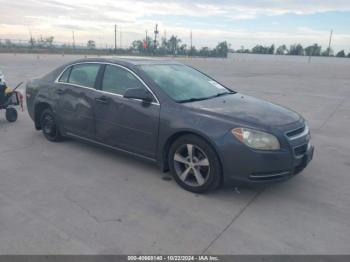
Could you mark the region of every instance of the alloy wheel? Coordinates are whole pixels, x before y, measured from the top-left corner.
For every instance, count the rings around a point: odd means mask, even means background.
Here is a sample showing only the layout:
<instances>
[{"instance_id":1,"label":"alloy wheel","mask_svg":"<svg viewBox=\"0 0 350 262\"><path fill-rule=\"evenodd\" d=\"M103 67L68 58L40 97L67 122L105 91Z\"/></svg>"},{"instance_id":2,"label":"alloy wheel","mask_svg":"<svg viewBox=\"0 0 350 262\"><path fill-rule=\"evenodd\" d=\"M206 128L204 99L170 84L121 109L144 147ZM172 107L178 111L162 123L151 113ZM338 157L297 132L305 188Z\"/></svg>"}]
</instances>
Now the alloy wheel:
<instances>
[{"instance_id":1,"label":"alloy wheel","mask_svg":"<svg viewBox=\"0 0 350 262\"><path fill-rule=\"evenodd\" d=\"M55 137L56 133L56 126L55 121L53 116L49 114L45 114L43 118L43 131L46 135L51 137Z\"/></svg>"},{"instance_id":2,"label":"alloy wheel","mask_svg":"<svg viewBox=\"0 0 350 262\"><path fill-rule=\"evenodd\" d=\"M201 186L205 184L209 178L210 172L210 165L209 160L207 156L202 149L195 145L191 144L184 144L177 149L174 155L174 167L177 175L181 180L181 181L189 186L193 187L197 187Z\"/></svg>"}]
</instances>

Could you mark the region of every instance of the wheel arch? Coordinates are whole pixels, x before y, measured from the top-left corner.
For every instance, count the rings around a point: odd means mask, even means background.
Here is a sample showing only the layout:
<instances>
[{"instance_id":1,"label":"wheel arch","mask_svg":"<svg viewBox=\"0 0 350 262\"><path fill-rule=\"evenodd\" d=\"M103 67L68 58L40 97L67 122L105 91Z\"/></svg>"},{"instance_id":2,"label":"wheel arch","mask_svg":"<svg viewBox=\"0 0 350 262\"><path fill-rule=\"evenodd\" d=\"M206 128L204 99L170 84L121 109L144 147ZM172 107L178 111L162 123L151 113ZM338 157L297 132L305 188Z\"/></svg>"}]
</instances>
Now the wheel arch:
<instances>
[{"instance_id":1,"label":"wheel arch","mask_svg":"<svg viewBox=\"0 0 350 262\"><path fill-rule=\"evenodd\" d=\"M218 158L222 172L223 172L223 167L220 155L218 152L217 148L211 140L206 136L205 135L195 131L191 130L182 130L175 133L168 137L166 141L163 145L161 153L161 160L160 162L162 171L165 172L169 170L168 162L168 158L171 145L179 138L186 135L194 135L202 139L210 145L214 151Z\"/></svg>"},{"instance_id":2,"label":"wheel arch","mask_svg":"<svg viewBox=\"0 0 350 262\"><path fill-rule=\"evenodd\" d=\"M52 109L51 105L49 103L45 102L40 102L36 104L34 110L34 119L35 127L37 130L41 130L41 127L40 118L43 111L48 108Z\"/></svg>"}]
</instances>

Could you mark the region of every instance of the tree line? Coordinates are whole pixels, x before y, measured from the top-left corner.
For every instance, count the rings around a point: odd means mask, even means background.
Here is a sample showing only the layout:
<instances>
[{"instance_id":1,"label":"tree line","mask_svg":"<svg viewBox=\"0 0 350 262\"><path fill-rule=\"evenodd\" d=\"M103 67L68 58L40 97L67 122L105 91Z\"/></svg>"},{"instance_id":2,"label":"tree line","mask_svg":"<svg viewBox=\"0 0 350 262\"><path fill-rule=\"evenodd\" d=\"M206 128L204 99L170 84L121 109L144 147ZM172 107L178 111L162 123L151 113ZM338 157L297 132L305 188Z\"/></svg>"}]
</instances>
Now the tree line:
<instances>
[{"instance_id":1,"label":"tree line","mask_svg":"<svg viewBox=\"0 0 350 262\"><path fill-rule=\"evenodd\" d=\"M339 51L335 54L332 48L327 48L323 50L321 45L315 44L308 46L304 48L301 44L297 44L292 44L289 48L285 45L280 45L276 49L274 43L270 46L257 45L250 49L245 49L242 45L241 49L236 50L232 50L233 52L240 53L264 54L289 55L306 56L327 56L346 57L350 57L350 53L346 54L344 50Z\"/></svg>"},{"instance_id":2,"label":"tree line","mask_svg":"<svg viewBox=\"0 0 350 262\"><path fill-rule=\"evenodd\" d=\"M194 46L189 46L181 40L177 35L173 35L168 39L163 37L160 42L152 40L150 37L148 37L142 40L134 40L131 45L130 48L132 51L144 54L169 55L191 56L214 57L227 57L229 49L229 44L225 41L218 43L216 47L211 49L208 47L203 47L198 49Z\"/></svg>"},{"instance_id":3,"label":"tree line","mask_svg":"<svg viewBox=\"0 0 350 262\"><path fill-rule=\"evenodd\" d=\"M77 45L74 43L70 44L54 42L54 36L42 37L35 39L32 37L28 40L14 42L9 39L0 39L0 48L6 51L24 51L28 52L33 51L37 51L43 49L53 53L62 51L68 53L73 52L102 53L111 54L115 53L120 54L135 54L135 53L143 55L168 55L214 57L227 57L229 49L229 44L225 41L219 42L215 48L203 47L198 49L194 46L189 46L182 41L178 36L172 35L169 39L163 38L159 41L155 41L150 37L140 40L134 40L128 48L118 48L116 51L113 47L105 48L98 48L95 40L88 40L85 45Z\"/></svg>"},{"instance_id":4,"label":"tree line","mask_svg":"<svg viewBox=\"0 0 350 262\"><path fill-rule=\"evenodd\" d=\"M211 57L227 57L228 52L242 53L263 54L288 55L307 56L323 56L350 57L350 53L346 54L344 50L334 53L332 48L323 49L322 46L316 43L312 45L304 47L299 43L293 44L288 47L284 44L276 48L274 44L266 46L262 45L257 45L250 49L242 47L236 50L230 49L230 44L226 41L219 42L215 48L203 47L198 49L194 46L189 46L185 43L176 35L172 35L168 40L164 37L158 41L154 41L150 36L140 40L134 40L128 48L120 48L116 50L112 48L97 48L95 40L88 40L85 45L65 44L60 44L54 41L54 36L36 38L35 40L32 36L29 40L16 43L8 39L0 40L0 48L7 50L14 49L17 51L24 49L28 52L42 49L46 49L51 52L64 52L69 53L70 51L75 52L87 52L92 53L111 54L115 53L124 54L159 55L159 56L168 55Z\"/></svg>"}]
</instances>

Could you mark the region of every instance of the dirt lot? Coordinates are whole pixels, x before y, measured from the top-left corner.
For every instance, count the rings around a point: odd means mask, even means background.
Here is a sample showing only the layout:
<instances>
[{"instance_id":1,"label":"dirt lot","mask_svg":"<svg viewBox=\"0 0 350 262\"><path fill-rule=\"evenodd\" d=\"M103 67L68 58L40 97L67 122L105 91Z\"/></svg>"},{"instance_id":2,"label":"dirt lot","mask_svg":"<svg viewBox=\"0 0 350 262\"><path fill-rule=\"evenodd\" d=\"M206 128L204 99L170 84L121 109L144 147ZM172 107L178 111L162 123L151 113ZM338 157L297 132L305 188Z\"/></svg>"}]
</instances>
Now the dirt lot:
<instances>
[{"instance_id":1,"label":"dirt lot","mask_svg":"<svg viewBox=\"0 0 350 262\"><path fill-rule=\"evenodd\" d=\"M225 59L181 59L186 63L193 65L240 92L275 102L300 112L309 122L316 151L314 160L304 172L291 180L264 188L229 188L205 195L198 195L187 192L178 187L175 182L162 179L164 175L152 164L121 154L71 140L56 144L48 143L40 133L35 131L32 122L26 112L20 114L18 122L11 124L4 121L4 111L0 116L0 254L96 254L173 253L252 254L350 254L350 59L324 58L313 58L310 63L306 57L292 57L235 55ZM77 57L53 55L24 55L0 54L0 67L11 85L46 72Z\"/></svg>"}]
</instances>

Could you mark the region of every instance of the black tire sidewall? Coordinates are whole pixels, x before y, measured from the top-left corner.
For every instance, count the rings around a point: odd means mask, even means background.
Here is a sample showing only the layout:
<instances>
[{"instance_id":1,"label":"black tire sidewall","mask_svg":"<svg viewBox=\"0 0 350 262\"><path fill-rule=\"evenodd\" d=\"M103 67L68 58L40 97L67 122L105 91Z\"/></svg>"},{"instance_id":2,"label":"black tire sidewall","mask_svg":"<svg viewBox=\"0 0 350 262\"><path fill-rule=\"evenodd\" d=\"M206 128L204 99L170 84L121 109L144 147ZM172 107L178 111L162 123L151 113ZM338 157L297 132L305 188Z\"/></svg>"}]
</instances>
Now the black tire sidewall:
<instances>
[{"instance_id":1,"label":"black tire sidewall","mask_svg":"<svg viewBox=\"0 0 350 262\"><path fill-rule=\"evenodd\" d=\"M55 115L51 109L49 108L48 108L44 110L41 115L40 120L42 131L46 139L52 142L57 142L61 140L62 138L61 133L60 135L59 127L57 123ZM53 136L50 135L45 132L45 129L43 125L44 123L44 118L46 115L50 115L53 119L55 124L55 135Z\"/></svg>"},{"instance_id":2,"label":"black tire sidewall","mask_svg":"<svg viewBox=\"0 0 350 262\"><path fill-rule=\"evenodd\" d=\"M210 144L203 139L195 135L186 135L181 137L174 142L171 146L169 152L168 161L169 167L175 181L183 188L191 192L198 193L204 193L216 189L220 184L222 170L221 172L221 165L218 157L215 151ZM192 144L202 149L207 156L210 164L210 169L209 178L204 185L196 187L191 186L184 183L178 176L175 170L173 158L175 153L180 146L185 144Z\"/></svg>"},{"instance_id":3,"label":"black tire sidewall","mask_svg":"<svg viewBox=\"0 0 350 262\"><path fill-rule=\"evenodd\" d=\"M6 118L8 122L12 122L11 123L16 121L18 117L18 114L16 109L12 108L7 108L6 111Z\"/></svg>"}]
</instances>

